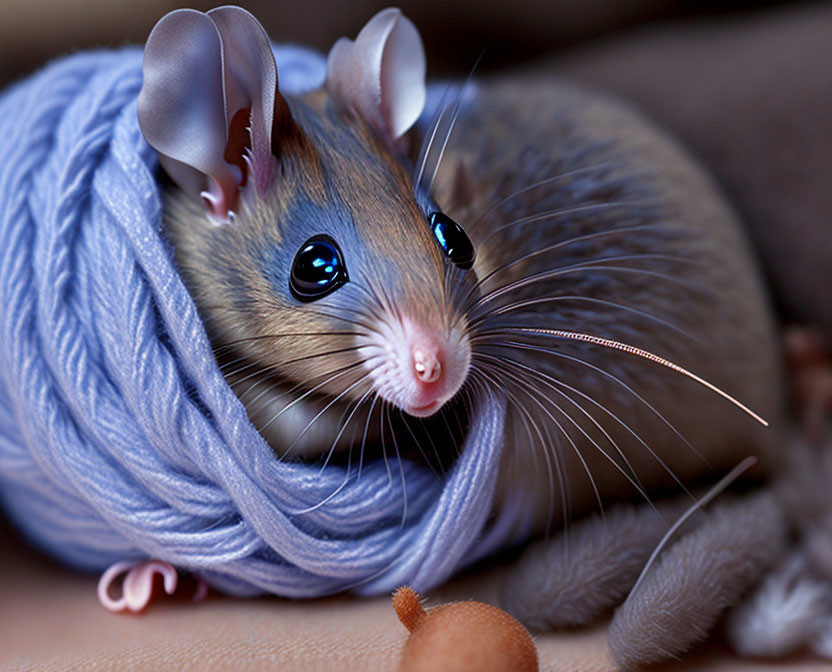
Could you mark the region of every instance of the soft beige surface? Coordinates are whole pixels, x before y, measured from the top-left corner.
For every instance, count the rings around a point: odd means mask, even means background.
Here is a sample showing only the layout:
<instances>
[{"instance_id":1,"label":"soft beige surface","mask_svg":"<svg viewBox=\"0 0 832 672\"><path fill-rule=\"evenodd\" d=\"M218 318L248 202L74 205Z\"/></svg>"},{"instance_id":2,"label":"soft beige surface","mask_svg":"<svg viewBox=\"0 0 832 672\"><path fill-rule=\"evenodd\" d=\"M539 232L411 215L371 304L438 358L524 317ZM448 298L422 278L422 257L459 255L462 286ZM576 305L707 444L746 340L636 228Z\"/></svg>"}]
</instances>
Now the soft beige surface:
<instances>
[{"instance_id":1,"label":"soft beige surface","mask_svg":"<svg viewBox=\"0 0 832 672\"><path fill-rule=\"evenodd\" d=\"M208 670L354 671L395 670L406 633L397 620L387 598L368 600L342 597L308 602L293 602L271 598L239 600L212 594L204 603L194 604L186 597L160 598L142 615L110 615L99 606L95 593L96 578L65 570L25 546L15 533L0 528L0 670L30 669L37 670L104 669ZM612 669L606 656L604 627L563 633L549 633L536 637L543 671L603 671ZM832 670L832 665L808 660L794 660L774 665L734 661L728 652L715 645L677 665L656 669L724 671L733 670ZM493 592L495 572L485 575L463 578L429 596L428 604L473 597L488 598Z\"/></svg>"}]
</instances>

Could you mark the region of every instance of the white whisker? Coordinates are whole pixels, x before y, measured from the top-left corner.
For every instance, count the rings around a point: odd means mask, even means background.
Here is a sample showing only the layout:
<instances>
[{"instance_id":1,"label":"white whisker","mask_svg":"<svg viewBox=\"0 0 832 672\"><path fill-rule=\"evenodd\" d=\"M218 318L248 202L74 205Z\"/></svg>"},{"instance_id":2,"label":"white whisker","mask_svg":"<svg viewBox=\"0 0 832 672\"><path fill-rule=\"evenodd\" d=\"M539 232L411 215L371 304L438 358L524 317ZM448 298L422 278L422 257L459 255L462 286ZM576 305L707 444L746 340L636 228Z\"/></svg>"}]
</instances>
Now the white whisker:
<instances>
[{"instance_id":1,"label":"white whisker","mask_svg":"<svg viewBox=\"0 0 832 672\"><path fill-rule=\"evenodd\" d=\"M584 333L559 330L518 327L509 329L509 331L530 333L585 342L617 350L643 358L661 365L685 376L693 380L724 398L743 411L762 425L767 427L769 423L756 413L730 395L711 383L686 369L670 361L643 349L621 342Z\"/></svg>"},{"instance_id":2,"label":"white whisker","mask_svg":"<svg viewBox=\"0 0 832 672\"><path fill-rule=\"evenodd\" d=\"M550 177L532 183L504 197L499 201L490 206L480 214L468 228L469 235L480 223L488 214L517 197L529 192L541 186L543 186L564 178L570 177L593 170L599 170L614 165L615 161L605 161L560 173Z\"/></svg>"}]
</instances>

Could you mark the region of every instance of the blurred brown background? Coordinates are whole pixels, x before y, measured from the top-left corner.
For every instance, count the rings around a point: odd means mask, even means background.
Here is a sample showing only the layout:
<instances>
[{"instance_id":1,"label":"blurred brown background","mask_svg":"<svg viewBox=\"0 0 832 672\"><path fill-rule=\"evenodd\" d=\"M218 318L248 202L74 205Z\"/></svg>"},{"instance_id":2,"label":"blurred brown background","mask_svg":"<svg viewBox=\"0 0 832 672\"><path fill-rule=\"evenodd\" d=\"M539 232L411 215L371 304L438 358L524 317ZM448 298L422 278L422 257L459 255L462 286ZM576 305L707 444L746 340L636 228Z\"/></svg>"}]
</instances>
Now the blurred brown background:
<instances>
[{"instance_id":1,"label":"blurred brown background","mask_svg":"<svg viewBox=\"0 0 832 672\"><path fill-rule=\"evenodd\" d=\"M444 2L361 0L335 2L331 0L241 0L237 2L257 16L274 40L296 42L327 49L340 35L353 36L373 13L388 5L399 5L421 30L426 43L433 75L451 70L461 59L467 64L485 47L489 47L487 66L519 61L569 45L644 24L692 16L698 17L747 12L778 4L770 0L550 0L451 0ZM0 0L0 83L24 73L52 57L80 48L143 43L155 22L168 11L184 6L205 10L223 4L222 0L193 2L178 0Z\"/></svg>"},{"instance_id":2,"label":"blurred brown background","mask_svg":"<svg viewBox=\"0 0 832 672\"><path fill-rule=\"evenodd\" d=\"M832 188L832 58L832 2L779 2L769 0L451 0L444 3L403 0L398 4L420 29L428 52L429 76L463 75L485 49L480 73L547 57L547 70L630 100L678 137L703 161L739 209L763 264L780 311L786 320L819 323L832 342L832 304L825 295L832 282ZM0 83L19 77L51 58L82 48L143 43L155 22L168 11L180 6L181 0L0 0ZM395 0L239 0L262 22L274 40L306 44L325 50L340 36L353 36L374 13ZM194 3L203 10L222 4L222 0Z\"/></svg>"}]
</instances>

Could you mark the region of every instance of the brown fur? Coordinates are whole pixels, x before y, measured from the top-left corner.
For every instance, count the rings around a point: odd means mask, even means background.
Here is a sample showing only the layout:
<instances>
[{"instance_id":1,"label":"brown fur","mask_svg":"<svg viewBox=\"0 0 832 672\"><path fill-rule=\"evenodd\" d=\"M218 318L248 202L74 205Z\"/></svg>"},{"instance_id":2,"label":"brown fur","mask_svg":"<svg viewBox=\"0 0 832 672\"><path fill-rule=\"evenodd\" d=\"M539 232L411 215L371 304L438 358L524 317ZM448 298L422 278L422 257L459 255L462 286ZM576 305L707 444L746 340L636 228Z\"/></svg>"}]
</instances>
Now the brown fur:
<instances>
[{"instance_id":1,"label":"brown fur","mask_svg":"<svg viewBox=\"0 0 832 672\"><path fill-rule=\"evenodd\" d=\"M690 333L691 339L635 313L570 300L540 305L503 319L503 323L582 331L628 342L674 361L718 385L776 424L781 404L775 341L768 308L754 264L734 216L710 181L676 145L624 105L555 82L539 79L532 82L496 81L482 85L477 104L462 115L435 184L436 200L482 244L469 283L515 258L560 240L619 227L647 228L534 257L487 282L482 291L540 272L606 254L660 254L681 258L616 264L671 275L679 282L639 273L575 272L513 292L493 305L545 295L582 295L637 307ZM365 126L319 92L288 104L306 140L300 151L280 155L280 175L273 190L258 200L247 193L234 225L217 228L180 194L168 199L168 228L180 265L218 347L249 336L263 339L239 344L233 351L265 369L259 377L279 380L260 410L248 407L255 422L285 404L286 388L297 383L308 390L329 372L359 361L355 351L293 362L297 358L354 346L356 336L322 336L323 332L357 328L321 314L334 298L299 307L277 295L256 257L271 246L290 246L297 201L340 218L340 227L362 245L361 259L349 257L350 283L337 291L363 312L340 315L364 322L388 303L405 307L425 321L460 322L459 291L446 292L446 263L425 225L425 211L413 194L409 167ZM647 492L677 487L667 469L687 486L710 471L706 461L718 472L749 454L765 456L775 439L732 405L680 375L634 357L596 346L513 335L510 339L549 348L609 370L644 397L696 448L698 455L627 390L599 373L567 359L476 342L473 362L485 367L484 355L513 359L520 365L581 390L629 425L631 432L586 400L561 387L609 433L630 463L629 467L586 414L545 385L496 373L488 380L512 391L525 413L514 407L510 414L499 501L520 495L534 512L537 527L596 506L589 470L603 499L636 496L636 488L620 473L631 471ZM517 218L583 201L577 176L517 197L472 226L478 214L507 195L545 177L593 165L600 166L590 190L591 202L622 201L639 205L586 212L498 232L500 227ZM279 453L325 401L357 380L361 367L320 389L329 396L312 401L297 420L266 435ZM310 452L326 450L345 406L339 404L333 418L317 423L318 439L306 445ZM576 452L542 409L547 407L576 445ZM666 463L664 468L634 436L635 432ZM502 322L487 315L480 328L499 328ZM295 333L313 335L269 340L263 336ZM361 384L344 399L357 400L367 388ZM542 427L542 435L527 432L530 420ZM573 420L553 408L547 398L560 404ZM536 383L538 403L525 392ZM316 227L296 222L312 236ZM384 295L374 304L368 290Z\"/></svg>"},{"instance_id":2,"label":"brown fur","mask_svg":"<svg viewBox=\"0 0 832 672\"><path fill-rule=\"evenodd\" d=\"M265 274L259 255L270 248L287 247L289 262L302 241L321 231L317 221L295 222L304 235L291 243L297 206L331 212L341 208L334 224L362 248L363 260L345 254L351 280L340 292L351 295L352 302L380 311L388 301L413 307L414 317L429 322L450 324L457 318L445 294L443 257L428 229L424 212L414 199L409 172L402 160L360 120L337 106L322 89L290 102L294 118L290 142L279 146L279 175L270 191L260 197L245 189L233 224L218 226L208 218L202 205L175 189L166 200L167 228L182 274L204 316L216 346L235 344L221 352L226 363L242 358L257 364L229 378L245 401L258 400L248 409L256 425L263 426L286 404L286 390L300 384L308 389L358 360L356 351L320 355L355 348L358 325L337 319L327 298L304 306L280 293ZM288 438L297 433L325 404L317 394L291 413L286 425L270 426L267 437L281 454L286 447ZM324 452L335 434L342 404L319 422L298 452ZM348 389L365 371L355 368L321 387L320 394L336 395ZM346 400L356 400L367 390L367 383L354 388ZM369 292L378 294L376 306L367 306ZM366 322L366 317L343 314L355 321ZM301 336L271 339L271 335L297 334ZM364 423L355 421L352 428L360 433ZM357 437L348 432L342 444ZM229 363L228 372L241 369Z\"/></svg>"}]
</instances>

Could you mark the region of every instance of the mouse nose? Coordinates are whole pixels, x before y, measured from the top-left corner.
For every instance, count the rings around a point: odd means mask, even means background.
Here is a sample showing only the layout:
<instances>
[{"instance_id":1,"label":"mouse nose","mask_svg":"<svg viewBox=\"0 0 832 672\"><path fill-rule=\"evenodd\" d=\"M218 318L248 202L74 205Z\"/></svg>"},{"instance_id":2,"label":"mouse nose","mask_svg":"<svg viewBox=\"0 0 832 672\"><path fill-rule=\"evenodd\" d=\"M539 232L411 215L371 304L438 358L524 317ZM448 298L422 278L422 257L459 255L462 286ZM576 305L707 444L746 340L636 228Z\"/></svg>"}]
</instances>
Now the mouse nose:
<instances>
[{"instance_id":1,"label":"mouse nose","mask_svg":"<svg viewBox=\"0 0 832 672\"><path fill-rule=\"evenodd\" d=\"M417 378L424 383L435 383L440 379L442 371L439 348L434 344L427 344L421 343L413 345L412 354L413 369Z\"/></svg>"},{"instance_id":2,"label":"mouse nose","mask_svg":"<svg viewBox=\"0 0 832 672\"><path fill-rule=\"evenodd\" d=\"M370 349L365 364L379 395L409 415L415 417L430 417L455 395L465 380L468 373L471 356L470 342L462 324L450 329L438 319L414 319L405 314L388 315L367 337L367 342L361 345Z\"/></svg>"}]
</instances>

